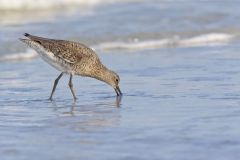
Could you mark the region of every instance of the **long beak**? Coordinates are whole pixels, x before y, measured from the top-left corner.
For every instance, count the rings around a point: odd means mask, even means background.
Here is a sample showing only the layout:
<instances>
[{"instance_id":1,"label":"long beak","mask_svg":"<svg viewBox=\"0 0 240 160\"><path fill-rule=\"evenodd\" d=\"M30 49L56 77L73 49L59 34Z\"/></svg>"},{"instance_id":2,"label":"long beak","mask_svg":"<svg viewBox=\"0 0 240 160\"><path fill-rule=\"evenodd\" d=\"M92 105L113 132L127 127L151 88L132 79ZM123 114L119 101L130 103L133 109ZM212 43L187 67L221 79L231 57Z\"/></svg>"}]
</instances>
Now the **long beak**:
<instances>
[{"instance_id":1,"label":"long beak","mask_svg":"<svg viewBox=\"0 0 240 160\"><path fill-rule=\"evenodd\" d=\"M122 96L122 93L118 85L115 89L115 91L117 95L118 96Z\"/></svg>"}]
</instances>

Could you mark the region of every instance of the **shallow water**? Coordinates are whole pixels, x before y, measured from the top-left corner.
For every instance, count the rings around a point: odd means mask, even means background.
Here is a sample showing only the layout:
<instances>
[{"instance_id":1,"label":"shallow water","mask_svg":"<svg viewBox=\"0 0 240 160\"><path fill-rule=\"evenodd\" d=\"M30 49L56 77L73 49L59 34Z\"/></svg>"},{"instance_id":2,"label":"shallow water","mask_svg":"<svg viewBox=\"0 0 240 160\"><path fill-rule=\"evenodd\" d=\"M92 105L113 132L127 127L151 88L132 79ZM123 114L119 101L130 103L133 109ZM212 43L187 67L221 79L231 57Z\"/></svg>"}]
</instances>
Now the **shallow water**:
<instances>
[{"instance_id":1,"label":"shallow water","mask_svg":"<svg viewBox=\"0 0 240 160\"><path fill-rule=\"evenodd\" d=\"M84 23L90 21L88 15L82 16L72 16L62 22L60 20L32 22L14 25L1 25L0 38L1 46L0 55L5 58L0 64L0 150L1 160L49 159L103 159L146 159L183 160L204 159L235 160L240 158L240 131L238 122L240 118L240 62L238 38L215 43L216 39L210 43L206 37L197 44L180 45L144 46L140 43L150 40L162 40L171 35L181 35L186 38L219 32L230 35L233 31L229 27L228 21L234 21L238 13L228 9L232 4L219 10L213 8L213 3L199 3L192 1L188 5L182 6L177 3L165 3L154 7L167 7L165 11L154 10L150 9L156 1L144 1L135 6L136 2L105 5L93 9L94 13L91 17L95 20L91 23ZM6 55L33 53L33 51L26 51L22 44L16 40L16 35L29 30L34 33L69 39L81 40L95 47L104 64L118 73L121 78L120 87L124 95L121 100L116 98L114 90L103 83L90 78L74 77L74 86L78 99L74 104L68 85L69 76L65 75L60 81L54 96L53 103L47 100L51 91L54 79L58 76L58 72L39 58L30 59L22 57L21 62L14 58L10 62L6 60ZM182 29L173 26L168 28L169 32L157 28L166 23L160 22L154 27L143 26L144 16L140 16L138 10L131 10L136 6L146 13L146 21L154 22L154 13L160 13L174 23L181 23L181 20L174 22L174 17L183 18L181 11L200 4L213 13L226 13L225 19L221 23L216 21L206 21L206 29L198 34L195 25L186 24L187 28L181 28L186 31L175 32ZM129 26L119 27L115 33L114 28L124 20L116 15L123 15L128 18ZM133 49L131 45L124 48L112 47L120 42L128 45L137 35L138 40L132 44L137 47ZM197 9L195 18L206 13ZM137 16L138 21L131 23L131 17ZM87 29L91 31L98 27L102 28L94 32L86 33ZM61 32L67 27L71 27L71 32ZM119 23L106 23L114 19ZM237 36L238 30L234 30L233 35ZM169 7L172 12L166 12ZM209 27L216 27L212 31ZM219 6L224 3L215 3ZM233 25L237 28L237 22ZM82 24L80 30L78 24ZM121 9L117 10L119 4ZM4 44L14 44L9 46ZM63 22L72 22L67 24ZM55 28L59 24L59 28Z\"/></svg>"},{"instance_id":2,"label":"shallow water","mask_svg":"<svg viewBox=\"0 0 240 160\"><path fill-rule=\"evenodd\" d=\"M28 62L2 63L0 67L8 70L1 79L0 137L1 155L3 159L50 159L160 159L235 159L240 156L238 150L240 149L238 120L240 115L239 72L240 68L238 51L239 45L228 45L219 47L203 47L196 49L166 49L137 53L126 53L100 54L105 63L121 74L121 88L124 95L119 105L112 89L101 82L86 78L74 77L74 84L79 100L74 103L67 85L68 75L61 80L52 103L47 100L54 80L58 73L39 58ZM117 57L118 63L114 62Z\"/></svg>"}]
</instances>

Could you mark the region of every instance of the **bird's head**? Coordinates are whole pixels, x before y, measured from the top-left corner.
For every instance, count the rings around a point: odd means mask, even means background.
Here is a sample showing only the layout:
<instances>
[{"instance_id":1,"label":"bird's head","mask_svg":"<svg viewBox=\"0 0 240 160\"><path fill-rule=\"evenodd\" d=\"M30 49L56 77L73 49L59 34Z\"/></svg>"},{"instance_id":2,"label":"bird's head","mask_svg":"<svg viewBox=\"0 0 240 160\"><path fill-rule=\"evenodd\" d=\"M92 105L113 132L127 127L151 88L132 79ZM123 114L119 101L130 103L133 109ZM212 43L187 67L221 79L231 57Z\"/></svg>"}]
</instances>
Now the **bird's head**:
<instances>
[{"instance_id":1,"label":"bird's head","mask_svg":"<svg viewBox=\"0 0 240 160\"><path fill-rule=\"evenodd\" d=\"M120 78L118 74L113 71L109 70L107 70L107 74L105 75L104 80L105 82L113 87L117 95L117 96L121 96L122 94L122 93L119 87Z\"/></svg>"}]
</instances>

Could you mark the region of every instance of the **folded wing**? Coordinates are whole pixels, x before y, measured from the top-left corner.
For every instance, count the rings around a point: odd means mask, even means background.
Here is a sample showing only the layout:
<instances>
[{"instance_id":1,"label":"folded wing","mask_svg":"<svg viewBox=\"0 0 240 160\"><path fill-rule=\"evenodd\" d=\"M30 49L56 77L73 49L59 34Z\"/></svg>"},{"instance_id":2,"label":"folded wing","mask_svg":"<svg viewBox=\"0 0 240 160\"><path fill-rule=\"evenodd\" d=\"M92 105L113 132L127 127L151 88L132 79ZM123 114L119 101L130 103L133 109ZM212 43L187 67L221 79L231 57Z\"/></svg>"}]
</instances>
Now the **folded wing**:
<instances>
[{"instance_id":1,"label":"folded wing","mask_svg":"<svg viewBox=\"0 0 240 160\"><path fill-rule=\"evenodd\" d=\"M94 51L83 44L80 43L63 40L59 40L51 39L40 37L34 36L26 33L25 36L29 38L31 40L35 42L40 44L43 47L50 52L51 52L56 56L60 58L69 63L74 64L79 62L84 58L91 56L94 54L95 54Z\"/></svg>"}]
</instances>

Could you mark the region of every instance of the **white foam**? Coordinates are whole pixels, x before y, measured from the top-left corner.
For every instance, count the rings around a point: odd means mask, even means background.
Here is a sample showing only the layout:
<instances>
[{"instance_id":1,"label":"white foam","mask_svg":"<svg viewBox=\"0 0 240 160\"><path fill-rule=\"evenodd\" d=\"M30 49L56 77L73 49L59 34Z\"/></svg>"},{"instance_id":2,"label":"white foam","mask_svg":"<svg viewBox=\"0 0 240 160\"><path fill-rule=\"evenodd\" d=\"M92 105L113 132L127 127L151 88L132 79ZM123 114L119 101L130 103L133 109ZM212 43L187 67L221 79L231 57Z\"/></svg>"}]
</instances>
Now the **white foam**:
<instances>
[{"instance_id":1,"label":"white foam","mask_svg":"<svg viewBox=\"0 0 240 160\"><path fill-rule=\"evenodd\" d=\"M208 45L212 45L216 44L229 42L234 36L229 34L221 33L212 33L208 34L202 35L195 37L183 40L179 43L181 47L182 46L197 46Z\"/></svg>"},{"instance_id":2,"label":"white foam","mask_svg":"<svg viewBox=\"0 0 240 160\"><path fill-rule=\"evenodd\" d=\"M210 34L206 34L194 37L183 39L180 38L176 36L176 37L170 39L150 40L144 41L140 41L136 40L132 42L107 42L94 46L95 49L100 50L113 50L118 49L133 50L150 49L159 48L178 47L194 47L208 45L214 45L226 43L230 41L234 36L232 35L227 34L223 33L208 33Z\"/></svg>"},{"instance_id":3,"label":"white foam","mask_svg":"<svg viewBox=\"0 0 240 160\"><path fill-rule=\"evenodd\" d=\"M8 10L12 10L31 9L44 9L56 7L62 7L72 5L96 5L104 2L114 2L114 0L0 0L0 9Z\"/></svg>"},{"instance_id":4,"label":"white foam","mask_svg":"<svg viewBox=\"0 0 240 160\"><path fill-rule=\"evenodd\" d=\"M11 54L0 56L0 61L12 61L27 60L32 59L37 57L38 55L36 52L30 49L29 48L26 52L22 53Z\"/></svg>"}]
</instances>

